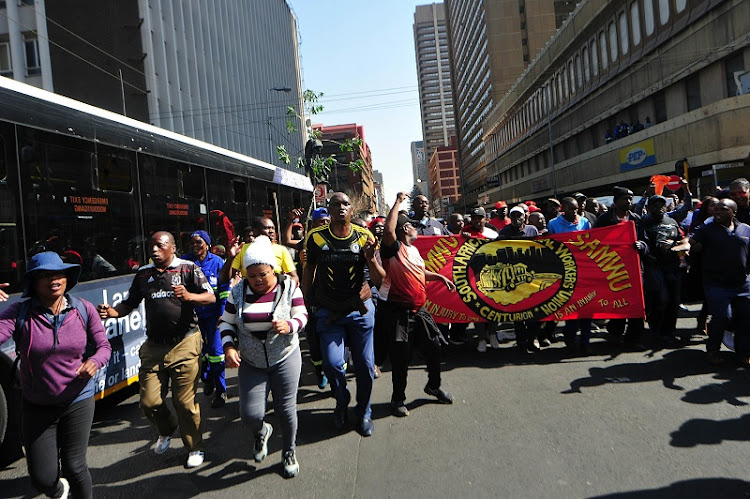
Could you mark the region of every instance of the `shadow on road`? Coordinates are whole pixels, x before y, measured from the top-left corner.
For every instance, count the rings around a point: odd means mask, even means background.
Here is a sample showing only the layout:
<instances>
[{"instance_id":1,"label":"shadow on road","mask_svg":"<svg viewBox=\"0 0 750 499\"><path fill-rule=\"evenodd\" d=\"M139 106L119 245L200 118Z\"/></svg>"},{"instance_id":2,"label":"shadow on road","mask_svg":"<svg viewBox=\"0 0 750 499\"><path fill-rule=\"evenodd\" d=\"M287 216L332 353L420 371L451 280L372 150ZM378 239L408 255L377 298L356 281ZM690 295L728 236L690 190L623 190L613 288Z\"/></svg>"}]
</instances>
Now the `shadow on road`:
<instances>
[{"instance_id":1,"label":"shadow on road","mask_svg":"<svg viewBox=\"0 0 750 499\"><path fill-rule=\"evenodd\" d=\"M746 497L750 488L750 482L737 479L717 478L704 478L677 482L662 488L617 493L591 497L598 499L620 499L635 498L639 499L658 498L682 498L686 497L695 498Z\"/></svg>"},{"instance_id":2,"label":"shadow on road","mask_svg":"<svg viewBox=\"0 0 750 499\"><path fill-rule=\"evenodd\" d=\"M750 414L734 419L715 421L704 419L693 419L686 422L676 431L671 434L670 445L675 447L688 448L700 445L716 445L720 444L724 441L750 441ZM750 488L745 490L750 494Z\"/></svg>"}]
</instances>

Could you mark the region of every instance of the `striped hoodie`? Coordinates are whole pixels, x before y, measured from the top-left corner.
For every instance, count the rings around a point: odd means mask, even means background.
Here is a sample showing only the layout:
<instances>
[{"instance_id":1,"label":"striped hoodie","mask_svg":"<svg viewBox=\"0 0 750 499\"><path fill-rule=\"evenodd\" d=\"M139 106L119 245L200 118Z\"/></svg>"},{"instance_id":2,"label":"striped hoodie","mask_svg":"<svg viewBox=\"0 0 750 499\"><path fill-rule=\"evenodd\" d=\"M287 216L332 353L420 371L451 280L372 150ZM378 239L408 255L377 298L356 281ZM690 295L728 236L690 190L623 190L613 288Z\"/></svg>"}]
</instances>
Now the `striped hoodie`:
<instances>
[{"instance_id":1,"label":"striped hoodie","mask_svg":"<svg viewBox=\"0 0 750 499\"><path fill-rule=\"evenodd\" d=\"M232 344L239 349L242 360L257 368L267 368L273 366L287 358L299 345L298 333L306 325L308 317L301 291L293 280L283 275L278 277L279 281L274 289L263 295L258 295L253 292L244 279L233 288L227 302L219 327L223 345ZM286 320L290 327L290 334L280 335L272 331L272 320Z\"/></svg>"}]
</instances>

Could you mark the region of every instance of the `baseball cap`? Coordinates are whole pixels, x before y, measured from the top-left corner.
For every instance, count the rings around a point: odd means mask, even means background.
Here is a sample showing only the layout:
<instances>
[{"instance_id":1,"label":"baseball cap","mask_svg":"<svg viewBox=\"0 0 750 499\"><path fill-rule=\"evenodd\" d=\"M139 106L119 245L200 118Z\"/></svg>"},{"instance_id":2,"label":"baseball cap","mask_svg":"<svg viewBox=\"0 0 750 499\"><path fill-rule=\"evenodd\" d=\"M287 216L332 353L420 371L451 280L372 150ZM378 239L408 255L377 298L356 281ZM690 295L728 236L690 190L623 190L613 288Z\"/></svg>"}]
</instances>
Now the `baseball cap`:
<instances>
[{"instance_id":1,"label":"baseball cap","mask_svg":"<svg viewBox=\"0 0 750 499\"><path fill-rule=\"evenodd\" d=\"M660 202L666 204L667 202L666 198L660 195L652 195L648 200L649 205L650 204L658 203Z\"/></svg>"},{"instance_id":2,"label":"baseball cap","mask_svg":"<svg viewBox=\"0 0 750 499\"><path fill-rule=\"evenodd\" d=\"M477 207L473 209L471 213L472 216L479 216L486 217L486 213L483 207Z\"/></svg>"},{"instance_id":3,"label":"baseball cap","mask_svg":"<svg viewBox=\"0 0 750 499\"><path fill-rule=\"evenodd\" d=\"M507 203L506 202L501 200L494 203L496 204L494 205L495 209L499 209L498 210L502 208L507 207Z\"/></svg>"},{"instance_id":4,"label":"baseball cap","mask_svg":"<svg viewBox=\"0 0 750 499\"><path fill-rule=\"evenodd\" d=\"M511 215L514 213L519 213L523 215L525 215L525 211L519 206L515 206L510 210L509 215Z\"/></svg>"},{"instance_id":5,"label":"baseball cap","mask_svg":"<svg viewBox=\"0 0 750 499\"><path fill-rule=\"evenodd\" d=\"M314 210L312 214L312 221L315 221L321 218L330 216L328 211L326 207L322 207Z\"/></svg>"},{"instance_id":6,"label":"baseball cap","mask_svg":"<svg viewBox=\"0 0 750 499\"><path fill-rule=\"evenodd\" d=\"M587 196L581 192L576 192L570 197L572 197L577 200L577 199L582 198L586 198L587 200Z\"/></svg>"}]
</instances>

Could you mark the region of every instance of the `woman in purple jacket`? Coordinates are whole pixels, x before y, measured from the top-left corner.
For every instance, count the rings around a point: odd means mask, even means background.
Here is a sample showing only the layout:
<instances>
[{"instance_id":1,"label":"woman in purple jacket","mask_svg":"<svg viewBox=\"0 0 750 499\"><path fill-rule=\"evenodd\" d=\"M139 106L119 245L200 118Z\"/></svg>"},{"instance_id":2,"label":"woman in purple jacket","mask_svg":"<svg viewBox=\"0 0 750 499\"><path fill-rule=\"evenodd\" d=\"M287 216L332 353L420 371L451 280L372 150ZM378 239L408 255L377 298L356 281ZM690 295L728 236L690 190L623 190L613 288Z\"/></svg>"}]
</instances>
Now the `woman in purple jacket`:
<instances>
[{"instance_id":1,"label":"woman in purple jacket","mask_svg":"<svg viewBox=\"0 0 750 499\"><path fill-rule=\"evenodd\" d=\"M12 305L0 315L0 345L12 337L22 310L28 310L27 316L21 319L21 328L17 349L20 353L20 381L23 400L23 426L22 431L30 477L35 488L50 497L92 497L92 480L87 466L86 453L94 412L94 374L109 361L111 349L97 311L91 303L71 297L65 293L74 287L80 275L80 265L64 264L57 253L43 252L32 257L24 278L24 297L29 299ZM86 359L87 344L94 353ZM58 459L63 467L61 478Z\"/></svg>"}]
</instances>

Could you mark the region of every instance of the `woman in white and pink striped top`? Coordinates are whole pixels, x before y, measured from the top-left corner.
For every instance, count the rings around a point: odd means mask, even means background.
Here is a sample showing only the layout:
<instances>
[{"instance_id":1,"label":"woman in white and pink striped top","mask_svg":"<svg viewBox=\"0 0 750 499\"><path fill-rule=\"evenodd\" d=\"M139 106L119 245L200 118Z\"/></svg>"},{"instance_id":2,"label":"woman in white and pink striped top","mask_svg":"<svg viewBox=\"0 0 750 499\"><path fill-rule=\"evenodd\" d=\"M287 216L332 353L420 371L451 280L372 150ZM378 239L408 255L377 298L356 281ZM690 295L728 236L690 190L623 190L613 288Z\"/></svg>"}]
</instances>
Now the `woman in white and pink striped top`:
<instances>
[{"instance_id":1,"label":"woman in white and pink striped top","mask_svg":"<svg viewBox=\"0 0 750 499\"><path fill-rule=\"evenodd\" d=\"M227 367L238 367L240 412L242 420L255 435L254 460L260 463L268 453L268 441L273 431L271 425L264 421L269 390L273 392L274 407L282 422L283 428L282 462L285 477L297 476L299 468L295 453L297 422L296 400L301 370L301 357L298 333L307 323L307 313L301 291L294 281L285 276L277 276L273 269L275 262L270 240L260 235L247 249L242 258L248 276L234 287L227 302L220 326Z\"/></svg>"}]
</instances>

